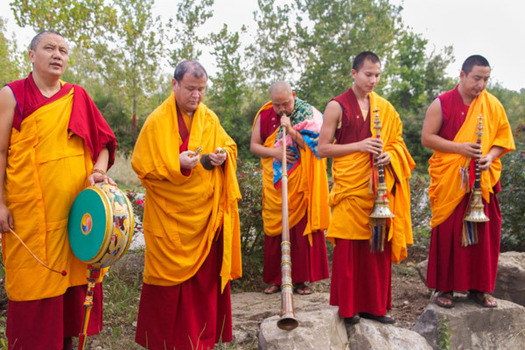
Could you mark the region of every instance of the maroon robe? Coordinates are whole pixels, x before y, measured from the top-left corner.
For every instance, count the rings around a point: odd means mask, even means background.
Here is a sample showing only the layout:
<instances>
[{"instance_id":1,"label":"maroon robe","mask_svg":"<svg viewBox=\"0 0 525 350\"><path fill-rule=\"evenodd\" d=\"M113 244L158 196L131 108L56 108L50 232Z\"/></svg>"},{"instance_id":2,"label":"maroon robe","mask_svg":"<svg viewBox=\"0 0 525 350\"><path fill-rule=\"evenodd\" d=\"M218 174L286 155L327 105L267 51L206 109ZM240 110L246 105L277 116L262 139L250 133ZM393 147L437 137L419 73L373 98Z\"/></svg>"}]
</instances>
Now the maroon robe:
<instances>
[{"instance_id":1,"label":"maroon robe","mask_svg":"<svg viewBox=\"0 0 525 350\"><path fill-rule=\"evenodd\" d=\"M291 257L292 265L292 283L313 282L328 278L329 272L324 232L320 231L312 232L312 245L309 244L308 237L303 235L307 222L307 213L305 212L304 216L295 226L290 228ZM264 252L263 281L268 284L272 284L281 285L281 243L282 239L281 235L272 237L264 235ZM263 143L271 135L280 127L280 118L272 108L260 112L260 136ZM290 171L292 171L301 163L299 158Z\"/></svg>"},{"instance_id":2,"label":"maroon robe","mask_svg":"<svg viewBox=\"0 0 525 350\"><path fill-rule=\"evenodd\" d=\"M490 204L483 200L485 207L485 214L490 218L488 222L478 223L478 244L462 247L462 241L463 219L466 212L470 193L466 195L451 215L442 223L432 229L427 274L427 286L442 291L461 291L474 290L491 293L495 286L501 235L501 214L497 194L501 189L499 181L490 195ZM441 103L443 123L438 135L448 140L453 140L465 120L468 110L456 88L438 96ZM471 164L470 180L474 180L473 168Z\"/></svg>"},{"instance_id":3,"label":"maroon robe","mask_svg":"<svg viewBox=\"0 0 525 350\"><path fill-rule=\"evenodd\" d=\"M202 266L192 278L180 284L173 286L157 286L143 283L135 341L146 348L152 350L204 350L213 349L216 342L232 342L232 328L230 286L229 282L222 293L220 289L221 284L220 271L222 264L222 238L220 237L212 244L210 252Z\"/></svg>"},{"instance_id":4,"label":"maroon robe","mask_svg":"<svg viewBox=\"0 0 525 350\"><path fill-rule=\"evenodd\" d=\"M378 316L386 315L387 310L391 310L391 242L386 242L384 252L370 252L369 240L354 240L336 239L333 255L330 300L330 305L339 306L339 317L351 317L355 314L363 312ZM352 88L348 91L333 99L340 104L343 111L341 123L341 128L337 129L335 135L337 144L346 144L360 141L373 136L370 131L371 113L369 113L365 121ZM338 220L334 216L331 220Z\"/></svg>"}]
</instances>

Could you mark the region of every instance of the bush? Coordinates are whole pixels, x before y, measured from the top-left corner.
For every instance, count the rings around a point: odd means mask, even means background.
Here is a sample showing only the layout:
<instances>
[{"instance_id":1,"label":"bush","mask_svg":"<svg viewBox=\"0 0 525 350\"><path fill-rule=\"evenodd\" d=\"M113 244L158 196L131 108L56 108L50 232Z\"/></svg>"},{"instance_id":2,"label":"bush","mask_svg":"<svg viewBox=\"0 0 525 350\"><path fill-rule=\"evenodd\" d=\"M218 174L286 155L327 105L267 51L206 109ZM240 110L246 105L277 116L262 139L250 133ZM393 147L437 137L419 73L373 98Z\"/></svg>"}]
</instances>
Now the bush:
<instances>
[{"instance_id":1,"label":"bush","mask_svg":"<svg viewBox=\"0 0 525 350\"><path fill-rule=\"evenodd\" d=\"M523 218L523 213L525 213L525 175L524 171L525 153L524 149L525 141L523 136L521 140L517 140L516 145L517 150L506 155L502 158L503 168L502 174L500 179L502 190L498 195L501 209L502 219L501 251L506 251L510 250L525 251L525 222Z\"/></svg>"},{"instance_id":2,"label":"bush","mask_svg":"<svg viewBox=\"0 0 525 350\"><path fill-rule=\"evenodd\" d=\"M426 247L429 243L430 233L430 222L431 214L428 190L430 179L429 175L425 173L421 173L415 170L414 170L410 181L411 203L411 213L414 241L415 244L420 244Z\"/></svg>"},{"instance_id":3,"label":"bush","mask_svg":"<svg viewBox=\"0 0 525 350\"><path fill-rule=\"evenodd\" d=\"M262 173L258 162L238 160L237 176L240 188L242 199L239 204L239 211L241 226L241 242L243 270L243 280L239 283L249 283L255 280L259 282L262 275L263 261L264 235L262 213Z\"/></svg>"}]
</instances>

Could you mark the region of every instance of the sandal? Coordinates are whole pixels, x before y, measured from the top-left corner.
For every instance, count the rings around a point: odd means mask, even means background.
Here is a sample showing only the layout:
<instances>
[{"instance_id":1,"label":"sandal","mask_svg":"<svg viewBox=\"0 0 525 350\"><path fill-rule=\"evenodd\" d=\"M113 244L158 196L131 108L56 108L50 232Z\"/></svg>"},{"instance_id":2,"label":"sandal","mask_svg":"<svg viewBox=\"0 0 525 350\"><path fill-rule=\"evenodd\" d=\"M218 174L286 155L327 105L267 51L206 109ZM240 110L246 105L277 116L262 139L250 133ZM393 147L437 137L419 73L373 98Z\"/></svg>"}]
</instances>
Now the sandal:
<instances>
[{"instance_id":1,"label":"sandal","mask_svg":"<svg viewBox=\"0 0 525 350\"><path fill-rule=\"evenodd\" d=\"M372 314L362 312L362 313L359 314L362 318L374 320L384 324L393 324L395 323L395 319L393 317L386 315L381 316L377 316Z\"/></svg>"},{"instance_id":2,"label":"sandal","mask_svg":"<svg viewBox=\"0 0 525 350\"><path fill-rule=\"evenodd\" d=\"M474 290L470 290L468 294L468 297L475 302L480 305L484 307L490 308L494 308L498 305L496 300L493 296L488 293L478 291Z\"/></svg>"},{"instance_id":3,"label":"sandal","mask_svg":"<svg viewBox=\"0 0 525 350\"><path fill-rule=\"evenodd\" d=\"M294 288L294 293L298 294L299 295L308 295L312 294L312 290L304 283L297 283Z\"/></svg>"},{"instance_id":4,"label":"sandal","mask_svg":"<svg viewBox=\"0 0 525 350\"><path fill-rule=\"evenodd\" d=\"M352 324L350 325L356 324L360 322L360 318L359 314L355 313L352 317L346 317L344 318L344 322L347 324Z\"/></svg>"},{"instance_id":5,"label":"sandal","mask_svg":"<svg viewBox=\"0 0 525 350\"><path fill-rule=\"evenodd\" d=\"M271 284L271 285L264 289L264 293L267 294L274 294L280 292L280 286L276 284Z\"/></svg>"},{"instance_id":6,"label":"sandal","mask_svg":"<svg viewBox=\"0 0 525 350\"><path fill-rule=\"evenodd\" d=\"M433 302L437 305L444 308L451 308L455 306L455 303L453 299L453 291L445 292L440 291L436 291L436 294L434 295Z\"/></svg>"}]
</instances>

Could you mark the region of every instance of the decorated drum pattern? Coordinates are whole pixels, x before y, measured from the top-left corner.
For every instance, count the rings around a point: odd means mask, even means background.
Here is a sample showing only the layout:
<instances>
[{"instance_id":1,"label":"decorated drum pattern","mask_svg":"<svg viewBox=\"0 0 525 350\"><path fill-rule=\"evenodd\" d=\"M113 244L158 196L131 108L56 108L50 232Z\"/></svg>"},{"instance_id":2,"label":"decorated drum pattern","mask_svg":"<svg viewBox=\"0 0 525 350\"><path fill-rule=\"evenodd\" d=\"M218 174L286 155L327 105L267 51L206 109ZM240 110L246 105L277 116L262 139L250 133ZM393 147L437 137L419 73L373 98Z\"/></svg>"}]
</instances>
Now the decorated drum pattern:
<instances>
[{"instance_id":1,"label":"decorated drum pattern","mask_svg":"<svg viewBox=\"0 0 525 350\"><path fill-rule=\"evenodd\" d=\"M134 226L132 206L127 197L116 186L105 184L98 184L84 189L75 199L69 214L68 231L71 248L76 257L96 268L108 267L120 259L128 249L132 239Z\"/></svg>"}]
</instances>

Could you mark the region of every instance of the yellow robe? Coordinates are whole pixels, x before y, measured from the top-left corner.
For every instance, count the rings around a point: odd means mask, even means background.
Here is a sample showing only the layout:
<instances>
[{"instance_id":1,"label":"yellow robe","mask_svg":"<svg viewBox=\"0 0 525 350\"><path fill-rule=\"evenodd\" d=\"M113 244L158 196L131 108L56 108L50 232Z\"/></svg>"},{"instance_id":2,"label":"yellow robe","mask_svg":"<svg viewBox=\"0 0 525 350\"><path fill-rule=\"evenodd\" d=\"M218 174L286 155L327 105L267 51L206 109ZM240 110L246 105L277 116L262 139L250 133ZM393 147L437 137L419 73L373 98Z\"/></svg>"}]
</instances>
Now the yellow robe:
<instances>
[{"instance_id":1,"label":"yellow robe","mask_svg":"<svg viewBox=\"0 0 525 350\"><path fill-rule=\"evenodd\" d=\"M476 128L478 121L478 116L482 114L483 134L481 138L482 154L486 154L494 145L504 148L503 153L497 159L493 161L489 170L481 172L481 181L482 195L485 201L489 202L493 188L499 180L501 173L501 156L515 149L512 133L504 108L496 97L484 90L470 105L465 121L456 135L453 141L460 143L477 141ZM433 216L430 223L431 227L435 227L442 223L452 214L467 192L470 185L464 185L462 180L461 167L468 167L471 159L459 154L435 151L429 162L429 172L431 179L429 190L430 203Z\"/></svg>"},{"instance_id":2,"label":"yellow robe","mask_svg":"<svg viewBox=\"0 0 525 350\"><path fill-rule=\"evenodd\" d=\"M389 152L391 162L389 166L385 166L385 180L388 190L388 198L390 202L390 209L396 217L389 220L389 232L388 239L392 244L392 261L399 262L407 257L407 245L413 244L410 210L410 199L409 180L415 163L410 155L402 138L402 123L397 112L387 100L373 92L369 94L371 111L378 109L382 127L381 136L384 145L383 152ZM326 236L333 242L335 238L351 240L369 240L371 236L371 230L369 226L369 216L372 210L375 197L371 191L369 185L371 174L370 153L357 152L341 157L333 158L332 175L335 182L329 197L329 204L332 208L332 220ZM376 135L373 122L371 119L371 129L372 135ZM394 170L400 182L396 184L392 170ZM395 196L391 193L395 184L396 188Z\"/></svg>"},{"instance_id":3,"label":"yellow robe","mask_svg":"<svg viewBox=\"0 0 525 350\"><path fill-rule=\"evenodd\" d=\"M240 234L240 226L237 201L241 198L236 176L236 145L223 129L216 114L201 103L194 113L190 133L188 149L194 151L202 145L202 153L214 153L217 147L223 147L227 152L227 159L222 167L216 167L210 171L204 169L199 162L188 177L181 173L179 158L179 147L184 141L180 138L174 93L149 116L141 131L135 147L132 159L132 166L146 189L145 209L143 226L146 244L144 283L162 286L170 286L182 283L195 275L208 255L212 244L217 238L217 231L222 228L223 252L221 274L223 289L229 280L241 277Z\"/></svg>"},{"instance_id":4,"label":"yellow robe","mask_svg":"<svg viewBox=\"0 0 525 350\"><path fill-rule=\"evenodd\" d=\"M317 158L309 148L305 146L305 149L299 148L301 162L288 177L288 191L289 225L291 229L308 213L307 224L303 235L308 236L311 244L311 232L322 231L327 230L330 220L330 212L327 205L328 199L328 186L326 170L326 160ZM273 158L260 158L263 172L263 218L265 234L269 236L279 236L282 232L282 188L276 189L273 182ZM264 146L272 149L276 141L278 129L264 141ZM273 108L273 104L270 100L260 109L255 118L254 126L262 111Z\"/></svg>"},{"instance_id":5,"label":"yellow robe","mask_svg":"<svg viewBox=\"0 0 525 350\"><path fill-rule=\"evenodd\" d=\"M74 88L67 95L56 101L42 107L23 120L20 131L13 129L11 134L5 185L6 195L6 203L14 218L14 230L43 262L57 270L67 270L67 276L62 276L41 266L11 234L2 234L2 251L6 274L6 289L9 299L15 301L26 301L53 297L63 294L68 287L87 283L87 265L74 256L70 247L67 228L69 211L76 195L88 185L87 178L93 166L90 153L79 136L68 133L68 125L72 108Z\"/></svg>"}]
</instances>

